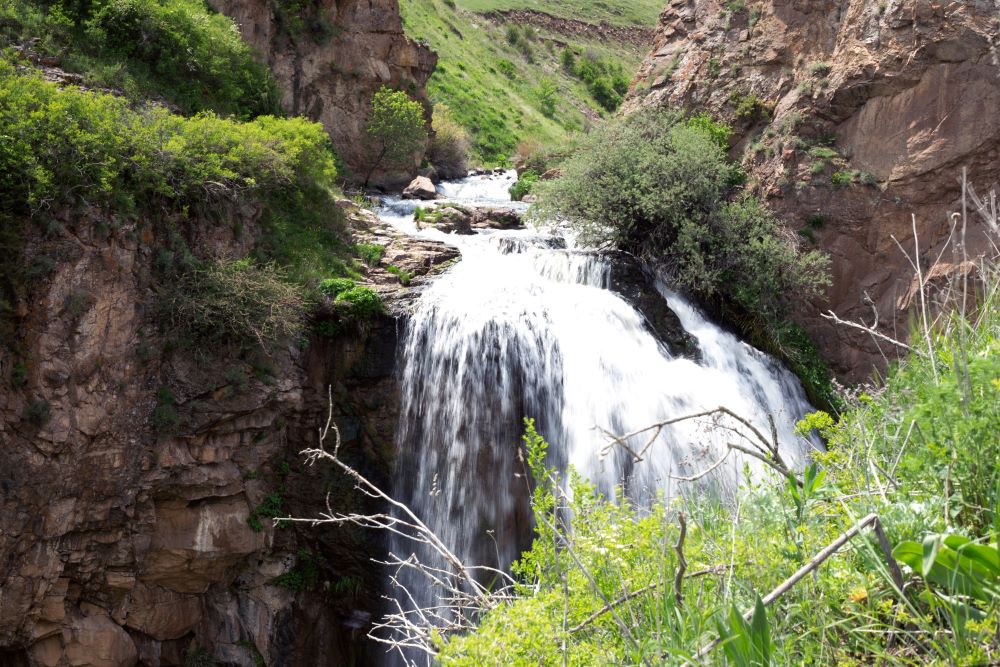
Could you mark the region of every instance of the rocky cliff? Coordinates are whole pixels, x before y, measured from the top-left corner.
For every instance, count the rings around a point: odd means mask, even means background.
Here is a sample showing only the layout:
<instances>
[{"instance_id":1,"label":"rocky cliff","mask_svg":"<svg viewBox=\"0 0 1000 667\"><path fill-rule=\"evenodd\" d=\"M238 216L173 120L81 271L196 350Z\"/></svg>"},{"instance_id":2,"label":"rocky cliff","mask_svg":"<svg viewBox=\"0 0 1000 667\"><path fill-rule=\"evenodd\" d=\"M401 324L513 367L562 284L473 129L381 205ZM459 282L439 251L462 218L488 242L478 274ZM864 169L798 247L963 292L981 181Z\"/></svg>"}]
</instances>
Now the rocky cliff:
<instances>
[{"instance_id":1,"label":"rocky cliff","mask_svg":"<svg viewBox=\"0 0 1000 667\"><path fill-rule=\"evenodd\" d=\"M278 82L284 107L292 114L306 116L323 124L330 134L339 155L355 177L366 173L371 153L364 130L373 94L383 85L403 90L425 104L430 119L430 108L425 87L438 59L430 49L407 38L404 34L397 0L310 0L294 3L271 0L210 0L211 6L234 19L246 41L265 56ZM414 169L409 172L375 174L374 183L394 187L409 181L418 166L419 156L415 156Z\"/></svg>"},{"instance_id":2,"label":"rocky cliff","mask_svg":"<svg viewBox=\"0 0 1000 667\"><path fill-rule=\"evenodd\" d=\"M458 253L440 244L410 241L343 201L354 239L387 245L386 257L415 276L412 288L404 288L384 271L372 269L369 278L388 302L390 313L363 327L346 329L266 354L235 355L177 347L159 333L153 317L156 283L151 277L158 245L148 228L110 227L96 213L65 215L59 232L28 239L29 262L47 259L53 270L19 306L21 363L0 386L0 662L6 666L161 667L184 664L185 656L207 655L231 665L347 665L370 664L362 639L370 616L378 610L378 573L371 568L372 536L348 531L272 526L272 515L314 516L327 493L336 508L357 506L350 483L326 469L302 467L298 451L315 442L317 428L327 411L326 387L332 387L335 415L355 464L377 479L386 476L393 454L396 412L394 368L397 336L405 329L406 303L424 276ZM178 227L198 252L245 255L253 241L257 215L250 210L239 213L240 236L231 227L192 222Z\"/></svg>"},{"instance_id":3,"label":"rocky cliff","mask_svg":"<svg viewBox=\"0 0 1000 667\"><path fill-rule=\"evenodd\" d=\"M896 243L914 253L913 214L924 269L944 251L940 280L963 269L946 242L951 234L950 213L961 209L959 180L964 166L978 189L985 190L1000 178L1000 67L997 2L990 0L955 2L932 0L753 0L737 3L714 0L672 0L663 12L654 48L643 64L624 108L626 112L652 105L706 110L734 124L733 155L742 157L756 188L806 243L814 243L832 255L833 282L827 300L799 313L838 374L850 380L864 380L898 351L884 345L881 352L868 334L836 326L818 316L828 308L845 318L875 322L889 335L905 337L914 297L914 271ZM971 254L985 246L978 220L971 217L966 241Z\"/></svg>"}]
</instances>

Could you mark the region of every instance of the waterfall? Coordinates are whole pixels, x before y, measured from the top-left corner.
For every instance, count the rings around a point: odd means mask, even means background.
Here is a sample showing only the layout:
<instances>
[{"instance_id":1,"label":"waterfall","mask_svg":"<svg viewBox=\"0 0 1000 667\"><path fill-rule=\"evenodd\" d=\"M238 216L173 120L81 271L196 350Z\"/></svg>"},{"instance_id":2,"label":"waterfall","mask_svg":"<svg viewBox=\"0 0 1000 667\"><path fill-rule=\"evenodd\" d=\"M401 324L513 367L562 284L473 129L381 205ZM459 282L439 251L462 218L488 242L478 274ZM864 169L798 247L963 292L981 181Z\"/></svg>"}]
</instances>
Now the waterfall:
<instances>
[{"instance_id":1,"label":"waterfall","mask_svg":"<svg viewBox=\"0 0 1000 667\"><path fill-rule=\"evenodd\" d=\"M767 415L773 416L787 461L800 464L808 447L793 434L794 422L811 409L796 378L776 361L714 325L696 307L660 283L659 292L701 349L699 361L673 356L652 333L642 314L609 288L610 256L578 249L558 234L518 231L446 237L462 251L462 261L426 289L409 324L403 350L399 455L394 491L468 564L507 568L531 542L531 521L527 480L518 454L524 417L531 417L550 444L551 465L564 469L571 465L611 498L622 491L640 503L658 493L677 494L675 476L696 473L721 458L731 437L690 421L665 428L639 464L618 447L602 458L598 454L607 442L598 427L620 435L662 420L722 405L747 418L766 434L770 432ZM505 191L514 178L509 174L502 178L474 177L440 187L443 194L466 205L511 205ZM745 463L756 469L759 462L734 456L702 482L723 494L735 493ZM381 216L409 233L418 233L411 220L414 204L388 199ZM420 602L428 602L431 592L409 579ZM391 547L404 558L414 547L396 541ZM441 240L439 231L418 232ZM634 437L633 448L646 441Z\"/></svg>"}]
</instances>

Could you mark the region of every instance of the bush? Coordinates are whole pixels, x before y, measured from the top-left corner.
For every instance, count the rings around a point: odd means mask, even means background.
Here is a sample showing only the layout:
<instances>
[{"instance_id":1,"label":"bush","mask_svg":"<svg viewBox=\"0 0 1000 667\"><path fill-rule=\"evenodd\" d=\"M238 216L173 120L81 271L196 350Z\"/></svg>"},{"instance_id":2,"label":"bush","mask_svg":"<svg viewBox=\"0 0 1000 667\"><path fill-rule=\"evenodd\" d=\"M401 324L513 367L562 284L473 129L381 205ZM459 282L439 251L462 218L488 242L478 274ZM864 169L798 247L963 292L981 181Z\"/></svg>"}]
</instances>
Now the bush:
<instances>
[{"instance_id":1,"label":"bush","mask_svg":"<svg viewBox=\"0 0 1000 667\"><path fill-rule=\"evenodd\" d=\"M10 64L0 60L0 124L9 140L0 145L0 206L5 212L23 214L82 203L103 205L125 214L164 204L174 211L210 204L215 208L224 202L252 196L267 200L283 197L289 189L331 188L336 171L328 137L321 126L301 119L283 120L264 116L246 124L204 113L187 119L155 106L135 111L122 98L58 87L32 74L18 74Z\"/></svg>"},{"instance_id":2,"label":"bush","mask_svg":"<svg viewBox=\"0 0 1000 667\"><path fill-rule=\"evenodd\" d=\"M456 121L448 107L443 104L437 104L434 108L432 126L435 133L429 145L428 158L436 169L440 177L446 179L454 179L466 176L468 169L468 157L471 146L468 131Z\"/></svg>"},{"instance_id":3,"label":"bush","mask_svg":"<svg viewBox=\"0 0 1000 667\"><path fill-rule=\"evenodd\" d=\"M160 311L169 331L177 332L205 346L233 346L241 348L271 347L282 341L296 338L302 333L305 304L296 287L286 282L283 273L272 265L257 265L247 258L233 261L219 260L187 273L161 289Z\"/></svg>"},{"instance_id":4,"label":"bush","mask_svg":"<svg viewBox=\"0 0 1000 667\"><path fill-rule=\"evenodd\" d=\"M752 198L740 196L730 200L743 174L726 160L719 131L705 131L703 118L685 124L677 114L655 110L636 114L596 131L577 153L563 164L564 177L535 186L539 198L538 215L569 220L581 234L581 241L600 246L612 245L647 258L671 273L678 286L704 298L717 298L768 320L780 317L792 301L819 293L826 283L826 259L816 252L805 253L781 233L781 227L764 206Z\"/></svg>"},{"instance_id":5,"label":"bush","mask_svg":"<svg viewBox=\"0 0 1000 667\"><path fill-rule=\"evenodd\" d=\"M356 286L339 293L335 299L335 304L346 309L352 318L359 321L367 320L383 312L384 308L380 296L370 288Z\"/></svg>"},{"instance_id":6,"label":"bush","mask_svg":"<svg viewBox=\"0 0 1000 667\"><path fill-rule=\"evenodd\" d=\"M195 0L108 0L89 21L86 35L88 47L102 55L120 58L127 64L133 75L148 79L155 87L156 92L165 96L187 113L209 109L247 119L260 115L278 113L280 109L277 87L266 66L256 61L230 19L220 14L209 13L202 2Z\"/></svg>"},{"instance_id":7,"label":"bush","mask_svg":"<svg viewBox=\"0 0 1000 667\"><path fill-rule=\"evenodd\" d=\"M520 174L517 182L509 188L509 192L513 201L521 201L526 195L530 193L533 187L540 177L539 173L533 170L529 169Z\"/></svg>"},{"instance_id":8,"label":"bush","mask_svg":"<svg viewBox=\"0 0 1000 667\"><path fill-rule=\"evenodd\" d=\"M396 169L412 168L414 159L417 153L423 150L427 137L423 105L412 99L405 92L383 87L374 94L371 104L371 109L366 129L371 145L373 158L365 180L365 188L376 169L383 168Z\"/></svg>"},{"instance_id":9,"label":"bush","mask_svg":"<svg viewBox=\"0 0 1000 667\"><path fill-rule=\"evenodd\" d=\"M610 60L602 59L593 53L587 52L576 63L572 72L586 84L591 95L602 108L610 112L617 110L628 90L629 80L620 64ZM563 66L567 65L568 60L564 57Z\"/></svg>"}]
</instances>

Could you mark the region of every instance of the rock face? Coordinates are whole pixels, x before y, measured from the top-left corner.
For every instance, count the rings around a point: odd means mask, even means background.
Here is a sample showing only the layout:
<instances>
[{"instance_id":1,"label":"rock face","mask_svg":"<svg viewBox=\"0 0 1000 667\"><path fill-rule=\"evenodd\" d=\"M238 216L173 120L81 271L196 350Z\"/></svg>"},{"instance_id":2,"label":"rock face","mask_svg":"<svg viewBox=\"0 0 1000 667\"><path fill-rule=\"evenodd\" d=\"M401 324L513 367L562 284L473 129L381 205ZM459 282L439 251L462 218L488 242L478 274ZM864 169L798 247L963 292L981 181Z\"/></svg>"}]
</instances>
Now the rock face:
<instances>
[{"instance_id":1,"label":"rock face","mask_svg":"<svg viewBox=\"0 0 1000 667\"><path fill-rule=\"evenodd\" d=\"M270 515L314 516L328 492L335 506L359 506L349 481L323 467L303 468L298 452L315 442L315 428L325 416L329 386L347 455L376 479L387 477L394 450L397 410L395 368L397 341L405 327L408 300L424 278L458 253L442 245L422 240L416 248L344 202L357 241L384 238L393 263L413 275L411 288L375 279L385 271L372 269L373 282L390 305L389 314L356 328L256 356L166 348L151 317L155 283L150 277L156 254L154 240L125 227L102 233L96 212L64 219L60 240L29 239L28 248L58 259L53 270L17 308L22 312L21 364L12 371L6 349L1 351L0 397L0 664L20 666L166 667L185 664L185 657L202 651L225 664L254 667L260 659L273 666L371 664L363 639L368 621L378 610L378 574L368 559L378 548L377 537L339 529L274 528ZM234 236L233 226L183 225L190 248L242 256L253 242L255 214L248 210L240 216L245 235ZM288 590L275 579L307 568L316 571L313 583Z\"/></svg>"},{"instance_id":2,"label":"rock face","mask_svg":"<svg viewBox=\"0 0 1000 667\"><path fill-rule=\"evenodd\" d=\"M913 253L912 215L916 216L921 259L926 269L943 250L951 261L949 213L960 209L961 168L967 167L971 182L984 191L1000 179L1000 66L995 1L941 2L929 0L891 0L879 3L862 0L752 0L735 13L719 0L673 0L664 10L654 48L640 70L624 108L627 113L651 105L706 110L734 124L733 156L741 156L757 189L790 226L831 254L833 283L827 299L798 314L838 373L849 380L863 380L886 362L867 334L831 325L817 314L830 308L846 319L877 320L884 331L896 337L905 336L914 273L893 238ZM974 214L969 221L968 252L984 248L983 228ZM896 350L884 349L890 359Z\"/></svg>"},{"instance_id":3,"label":"rock face","mask_svg":"<svg viewBox=\"0 0 1000 667\"><path fill-rule=\"evenodd\" d=\"M407 38L404 34L397 0L318 0L300 3L293 9L280 10L281 4L268 0L209 0L212 7L234 19L247 42L265 56L281 88L284 107L293 115L303 115L322 123L330 134L337 151L356 179L363 180L373 151L367 140L365 128L373 95L382 85L403 90L426 105L428 122L431 110L424 87L436 64L437 56L430 49ZM416 172L421 156L415 154L412 168L394 172L376 172L371 184L393 187L405 185Z\"/></svg>"}]
</instances>

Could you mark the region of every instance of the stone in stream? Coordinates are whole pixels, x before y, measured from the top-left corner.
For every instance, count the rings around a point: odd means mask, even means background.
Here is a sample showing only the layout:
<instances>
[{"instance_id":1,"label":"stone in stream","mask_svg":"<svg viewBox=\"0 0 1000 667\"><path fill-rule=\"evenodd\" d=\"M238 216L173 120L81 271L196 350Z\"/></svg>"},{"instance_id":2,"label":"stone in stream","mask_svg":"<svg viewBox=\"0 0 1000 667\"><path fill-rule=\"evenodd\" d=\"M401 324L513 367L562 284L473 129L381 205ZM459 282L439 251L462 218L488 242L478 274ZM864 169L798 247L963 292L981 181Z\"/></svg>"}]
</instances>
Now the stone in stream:
<instances>
[{"instance_id":1,"label":"stone in stream","mask_svg":"<svg viewBox=\"0 0 1000 667\"><path fill-rule=\"evenodd\" d=\"M409 199L432 200L438 197L435 186L431 180L424 176L416 176L403 191L402 196L405 199Z\"/></svg>"},{"instance_id":2,"label":"stone in stream","mask_svg":"<svg viewBox=\"0 0 1000 667\"><path fill-rule=\"evenodd\" d=\"M419 229L433 228L445 233L453 233L463 235L471 235L476 230L492 229L497 230L515 230L524 229L522 214L515 209L503 207L468 207L455 204L448 204L417 214L416 222Z\"/></svg>"}]
</instances>

